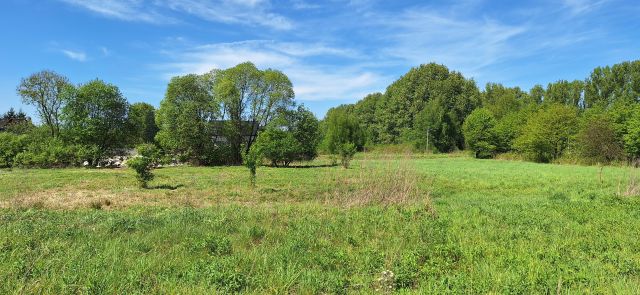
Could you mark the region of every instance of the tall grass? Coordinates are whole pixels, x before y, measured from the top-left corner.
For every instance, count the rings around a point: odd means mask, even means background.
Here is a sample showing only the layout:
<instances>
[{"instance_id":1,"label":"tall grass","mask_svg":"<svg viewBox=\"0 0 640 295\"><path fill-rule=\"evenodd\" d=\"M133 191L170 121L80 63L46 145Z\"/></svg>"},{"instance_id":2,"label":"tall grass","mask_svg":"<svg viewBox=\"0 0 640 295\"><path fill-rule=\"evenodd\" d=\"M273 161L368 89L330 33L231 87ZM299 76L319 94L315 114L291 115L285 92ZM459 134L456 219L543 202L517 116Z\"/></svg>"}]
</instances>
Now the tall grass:
<instances>
[{"instance_id":1,"label":"tall grass","mask_svg":"<svg viewBox=\"0 0 640 295\"><path fill-rule=\"evenodd\" d=\"M324 176L330 180L323 182L332 184L325 196L326 203L337 204L348 207L378 205L384 206L416 204L424 205L429 212L435 214L435 209L432 204L431 195L431 185L434 180L418 173L414 163L407 155L403 156L399 159L391 159L396 156L384 155L382 159L374 159L366 158L360 162L356 173L346 174L338 170L331 170Z\"/></svg>"}]
</instances>

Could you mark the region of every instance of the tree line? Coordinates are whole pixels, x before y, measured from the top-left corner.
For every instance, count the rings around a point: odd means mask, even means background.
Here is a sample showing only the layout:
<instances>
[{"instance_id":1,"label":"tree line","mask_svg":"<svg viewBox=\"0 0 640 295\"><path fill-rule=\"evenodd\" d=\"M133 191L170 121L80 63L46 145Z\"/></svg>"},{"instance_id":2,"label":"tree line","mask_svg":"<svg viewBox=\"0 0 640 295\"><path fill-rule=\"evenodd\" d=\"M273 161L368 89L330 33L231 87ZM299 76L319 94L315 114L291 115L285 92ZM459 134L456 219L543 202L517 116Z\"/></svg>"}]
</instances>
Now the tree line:
<instances>
[{"instance_id":1,"label":"tree line","mask_svg":"<svg viewBox=\"0 0 640 295\"><path fill-rule=\"evenodd\" d=\"M424 64L414 68L387 87L385 93L373 93L354 104L342 105L329 110L321 122L304 106L295 103L292 83L284 73L273 69L260 70L248 61L228 69L215 69L203 75L191 74L172 78L158 110L146 103L129 104L117 87L98 79L74 86L66 77L51 71L43 71L24 78L16 89L24 103L35 106L41 121L41 126L34 126L24 114L12 110L0 118L0 167L58 167L88 164L94 166L107 158L142 144L156 147L152 162L186 162L196 165L232 165L244 163L254 167L265 161L273 166L289 166L292 162L310 160L316 157L319 149L336 156L346 168L355 152L371 146L390 144L407 144L420 151L448 152L469 149L477 158L490 158L502 154L509 154L540 162L551 162L566 159L588 163L605 163L640 159L640 60L595 68L587 79L571 81L561 80L544 86L536 85L528 91L491 82L479 90L475 81L436 63Z\"/></svg>"},{"instance_id":2,"label":"tree line","mask_svg":"<svg viewBox=\"0 0 640 295\"><path fill-rule=\"evenodd\" d=\"M153 156L153 163L185 162L197 165L216 165L241 164L245 155L256 145L255 152L275 166L288 166L294 161L310 160L316 157L320 139L319 121L305 106L295 104L292 84L284 73L273 69L259 70L252 63L246 62L225 70L216 69L202 75L191 74L172 78L168 84L165 96L157 110L147 103L129 103L116 86L98 79L77 85L71 84L67 78L52 71L42 71L23 79L17 89L24 103L35 106L42 124L36 127L30 120L12 120L5 132L0 132L0 167L57 167L87 165L96 166L109 157L125 154L136 145L139 150L149 151L149 145L154 146L154 151L144 153ZM3 117L16 116L12 110Z\"/></svg>"},{"instance_id":3,"label":"tree line","mask_svg":"<svg viewBox=\"0 0 640 295\"><path fill-rule=\"evenodd\" d=\"M341 105L330 110L325 121L330 120L332 116L350 116L361 125L362 133L359 148L384 144L410 144L417 150L429 150L440 152L468 149L478 158L490 158L503 153L511 153L536 162L550 162L564 159L587 163L608 163L614 161L634 160L640 158L640 60L595 68L585 80L566 81L562 80L544 86L536 85L527 92L518 87L506 87L500 84L489 83L480 91L474 80L465 78L461 73L449 70L446 66L430 63L414 68L387 87L386 92L371 94L354 104Z\"/></svg>"}]
</instances>

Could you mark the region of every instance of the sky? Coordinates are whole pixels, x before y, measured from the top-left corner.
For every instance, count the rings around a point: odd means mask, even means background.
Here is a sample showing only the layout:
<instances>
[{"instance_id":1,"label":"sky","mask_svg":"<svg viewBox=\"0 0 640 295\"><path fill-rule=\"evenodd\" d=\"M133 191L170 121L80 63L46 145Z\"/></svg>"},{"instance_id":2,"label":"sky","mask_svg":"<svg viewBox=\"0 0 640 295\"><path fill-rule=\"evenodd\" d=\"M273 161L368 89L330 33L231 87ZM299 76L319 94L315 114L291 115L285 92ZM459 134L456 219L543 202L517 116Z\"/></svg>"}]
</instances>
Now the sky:
<instances>
[{"instance_id":1,"label":"sky","mask_svg":"<svg viewBox=\"0 0 640 295\"><path fill-rule=\"evenodd\" d=\"M297 102L304 104L321 118L330 107L357 101L369 93L380 92L412 67L431 62L442 64L475 80L481 88L489 81L528 89L536 84L586 78L593 68L640 58L640 2L616 0L556 0L522 1L483 0L439 1L330 0L322 1L300 0L1 0L0 9L0 113L12 107L25 110L35 118L34 108L23 105L15 90L21 78L44 69L55 70L77 85L98 78L118 86L129 102L147 102L157 107L164 95L168 81L174 76L226 68L251 60L259 69L274 68L282 71L292 80Z\"/></svg>"}]
</instances>

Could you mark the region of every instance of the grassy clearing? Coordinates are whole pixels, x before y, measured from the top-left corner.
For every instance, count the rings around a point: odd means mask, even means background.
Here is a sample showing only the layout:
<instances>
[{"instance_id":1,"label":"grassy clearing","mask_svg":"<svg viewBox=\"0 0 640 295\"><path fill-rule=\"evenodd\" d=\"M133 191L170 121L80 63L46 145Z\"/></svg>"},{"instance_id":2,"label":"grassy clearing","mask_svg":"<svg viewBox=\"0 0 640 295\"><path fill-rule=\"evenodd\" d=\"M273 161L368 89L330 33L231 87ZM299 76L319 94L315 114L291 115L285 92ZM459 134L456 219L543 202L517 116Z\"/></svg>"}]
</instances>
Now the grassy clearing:
<instances>
[{"instance_id":1,"label":"grassy clearing","mask_svg":"<svg viewBox=\"0 0 640 295\"><path fill-rule=\"evenodd\" d=\"M612 167L600 168L475 159L434 155L421 157L378 155L361 155L349 170L331 167L294 168L259 168L257 189L248 188L248 172L242 167L193 168L189 167L159 169L150 190L139 189L132 172L125 170L2 170L0 179L0 277L0 293L209 293L213 290L222 293L359 293L384 292L390 286L399 293L640 293L640 198L633 196L635 173L630 168Z\"/></svg>"}]
</instances>

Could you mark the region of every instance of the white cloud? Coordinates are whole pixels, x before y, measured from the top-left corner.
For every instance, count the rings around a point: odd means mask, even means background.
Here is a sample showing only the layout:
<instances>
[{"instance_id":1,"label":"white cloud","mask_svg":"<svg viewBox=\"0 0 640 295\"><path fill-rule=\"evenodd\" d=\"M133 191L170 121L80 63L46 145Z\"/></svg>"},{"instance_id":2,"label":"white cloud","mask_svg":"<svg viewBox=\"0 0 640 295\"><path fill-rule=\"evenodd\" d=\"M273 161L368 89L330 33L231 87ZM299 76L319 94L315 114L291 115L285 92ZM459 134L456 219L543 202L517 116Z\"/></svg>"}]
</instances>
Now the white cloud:
<instances>
[{"instance_id":1,"label":"white cloud","mask_svg":"<svg viewBox=\"0 0 640 295\"><path fill-rule=\"evenodd\" d=\"M294 26L291 21L282 15L270 12L271 3L267 0L142 0L59 0L66 3L89 10L104 16L129 21L136 21L160 24L175 23L179 21L171 16L171 11L195 16L208 21L232 24L239 24L268 27L273 29L286 30L290 29Z\"/></svg>"},{"instance_id":2,"label":"white cloud","mask_svg":"<svg viewBox=\"0 0 640 295\"><path fill-rule=\"evenodd\" d=\"M507 25L490 19L472 20L423 9L409 11L397 17L383 19L380 24L390 31L386 36L391 45L384 50L384 54L406 61L414 65L435 61L446 65L453 69L461 70L472 74L489 65L523 54L523 52L513 46L513 39L525 33L529 28L524 25Z\"/></svg>"},{"instance_id":3,"label":"white cloud","mask_svg":"<svg viewBox=\"0 0 640 295\"><path fill-rule=\"evenodd\" d=\"M246 61L250 61L260 68L274 68L283 71L292 81L297 99L304 101L341 100L356 101L372 91L382 91L390 79L356 64L323 66L310 61L308 57L323 57L328 58L344 56L343 52L351 51L318 44L305 44L310 48L321 48L317 50L310 50L301 52L290 48L304 48L304 44L290 43L283 43L261 40L230 43L209 44L181 50L171 50L165 52L167 56L176 60L156 67L165 72L165 78L192 73L204 73L216 68L221 69L232 67Z\"/></svg>"},{"instance_id":4,"label":"white cloud","mask_svg":"<svg viewBox=\"0 0 640 295\"><path fill-rule=\"evenodd\" d=\"M583 13L591 10L605 3L607 1L605 0L600 0L596 1L592 0L562 0L563 5L571 11L571 13L575 15Z\"/></svg>"},{"instance_id":5,"label":"white cloud","mask_svg":"<svg viewBox=\"0 0 640 295\"><path fill-rule=\"evenodd\" d=\"M311 3L307 1L301 0L292 0L291 3L293 4L293 8L295 9L302 10L313 9L317 9L321 7L320 5L315 3Z\"/></svg>"},{"instance_id":6,"label":"white cloud","mask_svg":"<svg viewBox=\"0 0 640 295\"><path fill-rule=\"evenodd\" d=\"M86 53L80 51L76 51L64 49L62 49L61 52L69 58L78 61L83 62L87 60L87 56Z\"/></svg>"},{"instance_id":7,"label":"white cloud","mask_svg":"<svg viewBox=\"0 0 640 295\"><path fill-rule=\"evenodd\" d=\"M60 1L79 7L83 8L104 16L127 21L136 21L160 24L163 23L172 23L176 21L174 19L160 14L150 7L145 7L143 0L110 0L106 1L102 0L60 0Z\"/></svg>"}]
</instances>

